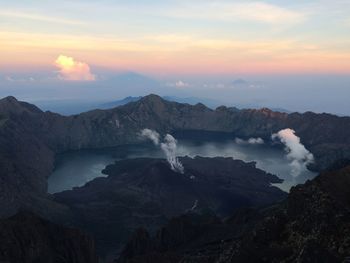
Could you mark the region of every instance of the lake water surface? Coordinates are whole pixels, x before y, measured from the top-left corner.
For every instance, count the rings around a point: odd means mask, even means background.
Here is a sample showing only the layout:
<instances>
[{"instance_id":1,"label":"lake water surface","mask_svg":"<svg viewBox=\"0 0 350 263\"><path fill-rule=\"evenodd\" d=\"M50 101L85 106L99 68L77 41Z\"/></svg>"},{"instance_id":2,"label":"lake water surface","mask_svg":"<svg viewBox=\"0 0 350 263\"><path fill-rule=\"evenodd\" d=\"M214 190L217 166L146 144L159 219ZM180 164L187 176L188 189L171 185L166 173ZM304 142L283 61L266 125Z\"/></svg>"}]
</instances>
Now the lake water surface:
<instances>
[{"instance_id":1,"label":"lake water surface","mask_svg":"<svg viewBox=\"0 0 350 263\"><path fill-rule=\"evenodd\" d=\"M137 145L117 147L109 149L97 150L84 150L66 153L58 156L57 161L56 168L48 181L48 188L49 194L71 189L74 187L83 185L87 182L97 177L106 176L101 173L106 165L114 163L117 160L144 157L165 158L163 153L158 147L149 144L145 145ZM247 161L257 161L257 167L271 173L275 174L285 181L281 184L275 185L288 192L292 186L300 183L304 183L307 179L312 179L316 174L309 171L305 168L298 177L291 176L291 168L285 154L283 149L278 148L267 145L251 145L245 144L243 145L235 143L234 140L216 141L197 142L186 140L178 140L178 156L188 156L193 157L198 155L205 157L213 157L217 156L230 157Z\"/></svg>"}]
</instances>

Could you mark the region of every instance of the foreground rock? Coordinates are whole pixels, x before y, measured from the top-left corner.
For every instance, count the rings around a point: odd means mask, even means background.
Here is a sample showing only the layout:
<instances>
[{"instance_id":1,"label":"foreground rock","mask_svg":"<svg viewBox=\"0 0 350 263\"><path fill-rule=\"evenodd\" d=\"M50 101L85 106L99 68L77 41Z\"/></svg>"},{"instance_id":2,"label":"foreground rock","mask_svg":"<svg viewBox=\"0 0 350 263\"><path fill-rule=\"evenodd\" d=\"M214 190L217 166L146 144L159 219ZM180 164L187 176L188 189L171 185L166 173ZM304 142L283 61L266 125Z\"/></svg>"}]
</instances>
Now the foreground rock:
<instances>
[{"instance_id":1,"label":"foreground rock","mask_svg":"<svg viewBox=\"0 0 350 263\"><path fill-rule=\"evenodd\" d=\"M205 215L189 214L173 219L154 236L141 229L136 232L121 254L118 263L159 262L173 263L178 262L220 262L333 262L347 262L350 258L350 165L337 171L326 172L311 181L293 188L286 201L268 209L258 210L242 210L226 221L221 222Z\"/></svg>"},{"instance_id":2,"label":"foreground rock","mask_svg":"<svg viewBox=\"0 0 350 263\"><path fill-rule=\"evenodd\" d=\"M33 214L22 212L10 218L0 220L0 262L19 263L30 263L34 262L39 263L98 263L93 240L89 236L78 230L59 226L42 219Z\"/></svg>"},{"instance_id":3,"label":"foreground rock","mask_svg":"<svg viewBox=\"0 0 350 263\"><path fill-rule=\"evenodd\" d=\"M180 215L188 211L202 209L209 211L213 211L222 217L230 214L242 207L262 207L283 200L287 194L271 184L282 182L279 178L256 168L254 163L248 163L230 158L206 158L198 157L193 159L185 157L180 159L185 168L184 174L173 171L165 160L159 159L135 159L119 161L114 165L107 166L103 173L110 175L106 178L97 178L84 186L60 193L55 194L55 200L70 207L76 216L79 226L93 233L96 239L100 254L111 253L126 242L132 232L139 227L145 227L148 231L153 232L168 221L171 217Z\"/></svg>"}]
</instances>

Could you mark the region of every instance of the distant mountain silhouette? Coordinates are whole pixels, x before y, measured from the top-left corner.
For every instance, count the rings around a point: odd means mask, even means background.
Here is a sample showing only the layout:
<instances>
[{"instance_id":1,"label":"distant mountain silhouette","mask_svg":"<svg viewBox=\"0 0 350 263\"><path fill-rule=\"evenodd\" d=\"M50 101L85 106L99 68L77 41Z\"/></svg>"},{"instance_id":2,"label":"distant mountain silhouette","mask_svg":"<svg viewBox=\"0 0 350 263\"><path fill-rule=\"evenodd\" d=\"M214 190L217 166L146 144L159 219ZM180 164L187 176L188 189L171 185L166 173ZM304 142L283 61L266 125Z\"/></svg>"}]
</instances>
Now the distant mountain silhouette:
<instances>
[{"instance_id":1,"label":"distant mountain silhouette","mask_svg":"<svg viewBox=\"0 0 350 263\"><path fill-rule=\"evenodd\" d=\"M232 84L235 85L248 85L249 83L249 82L243 79L237 79L233 81Z\"/></svg>"},{"instance_id":2,"label":"distant mountain silhouette","mask_svg":"<svg viewBox=\"0 0 350 263\"><path fill-rule=\"evenodd\" d=\"M188 97L183 98L179 97L171 96L163 96L162 98L165 100L173 102L184 103L191 104L189 105L194 105L200 103L204 104L212 108L214 108L221 105L220 102L217 101L204 98ZM142 97L143 96L134 97L128 96L130 97L125 97L124 99L118 100L115 101L102 104L97 107L99 109L110 109L115 107L124 105L128 103L133 102L139 101Z\"/></svg>"},{"instance_id":3,"label":"distant mountain silhouette","mask_svg":"<svg viewBox=\"0 0 350 263\"><path fill-rule=\"evenodd\" d=\"M141 96L137 97L128 96L123 99L110 102L99 105L97 108L102 109L110 109L115 107L124 105L131 102L135 102L141 99L142 98Z\"/></svg>"}]
</instances>

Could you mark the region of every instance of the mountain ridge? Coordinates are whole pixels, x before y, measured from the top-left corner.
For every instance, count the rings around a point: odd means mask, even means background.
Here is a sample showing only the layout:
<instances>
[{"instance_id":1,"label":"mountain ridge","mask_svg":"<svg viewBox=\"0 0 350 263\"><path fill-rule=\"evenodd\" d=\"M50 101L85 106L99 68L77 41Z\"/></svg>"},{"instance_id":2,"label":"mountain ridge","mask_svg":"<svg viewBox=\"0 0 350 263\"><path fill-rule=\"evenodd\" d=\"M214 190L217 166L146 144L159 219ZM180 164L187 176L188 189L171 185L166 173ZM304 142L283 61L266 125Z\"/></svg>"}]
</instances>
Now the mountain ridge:
<instances>
[{"instance_id":1,"label":"mountain ridge","mask_svg":"<svg viewBox=\"0 0 350 263\"><path fill-rule=\"evenodd\" d=\"M345 159L350 157L350 137L347 133L350 128L350 117L339 117L328 114L307 113L303 114L295 113L290 114L274 112L266 109L260 110L238 110L224 107L220 107L214 110L206 107L202 104L193 105L169 102L156 95L152 94L134 102L108 110L96 110L76 115L66 117L52 112L43 112L33 105L17 101L13 96L0 100L0 175L2 195L0 202L4 208L0 214L8 215L13 213L28 200L28 194L33 199L47 199L47 178L53 170L56 154L72 150L101 148L121 145L142 143L143 139L139 137L139 132L145 128L153 129L162 134L190 131L198 134L202 132L224 133L233 138L238 137L243 138L260 137L268 141L273 133L285 128L295 129L297 135L301 138L301 142L314 154L316 162L311 168L319 171L325 169L337 159Z\"/></svg>"}]
</instances>

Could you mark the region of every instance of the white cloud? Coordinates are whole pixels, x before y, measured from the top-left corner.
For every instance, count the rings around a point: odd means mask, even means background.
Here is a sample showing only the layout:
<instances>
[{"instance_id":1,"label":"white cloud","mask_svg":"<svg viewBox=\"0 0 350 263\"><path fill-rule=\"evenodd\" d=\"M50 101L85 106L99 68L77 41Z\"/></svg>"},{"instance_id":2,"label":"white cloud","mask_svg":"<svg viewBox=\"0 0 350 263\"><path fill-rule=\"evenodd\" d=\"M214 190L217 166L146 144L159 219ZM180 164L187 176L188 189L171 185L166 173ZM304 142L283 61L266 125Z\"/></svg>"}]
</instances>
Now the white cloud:
<instances>
[{"instance_id":1,"label":"white cloud","mask_svg":"<svg viewBox=\"0 0 350 263\"><path fill-rule=\"evenodd\" d=\"M180 88L184 87L188 87L191 85L188 83L184 82L180 80L176 82L175 85L175 86Z\"/></svg>"},{"instance_id":2,"label":"white cloud","mask_svg":"<svg viewBox=\"0 0 350 263\"><path fill-rule=\"evenodd\" d=\"M83 62L81 62L74 60L74 58L62 55L61 55L56 59L55 64L59 69L59 79L73 81L93 81L96 79L95 75L91 73L89 65Z\"/></svg>"},{"instance_id":3,"label":"white cloud","mask_svg":"<svg viewBox=\"0 0 350 263\"><path fill-rule=\"evenodd\" d=\"M10 82L33 82L37 80L33 77L19 77L5 76L4 79L5 81Z\"/></svg>"},{"instance_id":4,"label":"white cloud","mask_svg":"<svg viewBox=\"0 0 350 263\"><path fill-rule=\"evenodd\" d=\"M175 82L168 82L166 85L170 87L183 88L190 87L192 86L188 83L184 81L180 80L179 80Z\"/></svg>"},{"instance_id":5,"label":"white cloud","mask_svg":"<svg viewBox=\"0 0 350 263\"><path fill-rule=\"evenodd\" d=\"M258 137L259 138L250 138L247 140L239 139L241 138L236 138L235 141L237 144L244 144L259 145L264 144L264 140L262 138Z\"/></svg>"}]
</instances>

